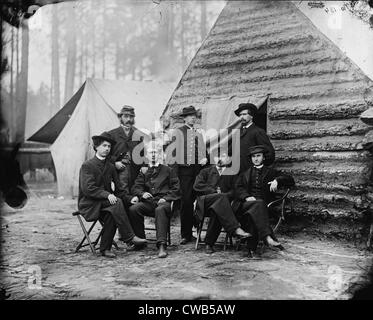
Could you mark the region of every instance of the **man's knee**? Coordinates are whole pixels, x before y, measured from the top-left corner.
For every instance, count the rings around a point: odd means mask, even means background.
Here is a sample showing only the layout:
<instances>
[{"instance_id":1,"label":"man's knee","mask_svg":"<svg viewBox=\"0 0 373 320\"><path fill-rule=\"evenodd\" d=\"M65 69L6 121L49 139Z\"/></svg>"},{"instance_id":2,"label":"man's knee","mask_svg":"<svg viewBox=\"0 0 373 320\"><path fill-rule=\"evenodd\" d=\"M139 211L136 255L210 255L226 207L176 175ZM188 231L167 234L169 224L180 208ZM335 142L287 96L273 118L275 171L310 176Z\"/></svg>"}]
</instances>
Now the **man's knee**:
<instances>
[{"instance_id":1,"label":"man's knee","mask_svg":"<svg viewBox=\"0 0 373 320\"><path fill-rule=\"evenodd\" d=\"M156 216L164 214L168 214L171 210L170 204L168 203L163 203L159 205L155 208L155 214Z\"/></svg>"}]
</instances>

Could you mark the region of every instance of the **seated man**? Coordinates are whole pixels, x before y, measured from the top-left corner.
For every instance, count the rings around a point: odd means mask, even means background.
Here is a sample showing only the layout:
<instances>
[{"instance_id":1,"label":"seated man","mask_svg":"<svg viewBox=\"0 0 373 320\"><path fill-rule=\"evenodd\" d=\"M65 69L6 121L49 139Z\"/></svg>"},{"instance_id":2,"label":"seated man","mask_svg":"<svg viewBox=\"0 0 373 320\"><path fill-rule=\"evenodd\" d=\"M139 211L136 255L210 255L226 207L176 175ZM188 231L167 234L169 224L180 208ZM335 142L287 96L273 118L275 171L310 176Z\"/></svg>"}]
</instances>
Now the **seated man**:
<instances>
[{"instance_id":1,"label":"seated man","mask_svg":"<svg viewBox=\"0 0 373 320\"><path fill-rule=\"evenodd\" d=\"M162 145L156 143L152 141L146 145L146 156L149 161L148 167L141 169L131 190L132 194L140 199L140 202L130 207L129 211L129 215L136 235L145 238L144 221L144 216L148 216L155 217L155 222L157 242L157 246L159 249L158 258L165 258L167 255L167 234L169 221L171 218L171 202L180 198L180 187L179 180L173 169L165 165L161 164L163 157Z\"/></svg>"},{"instance_id":2,"label":"seated man","mask_svg":"<svg viewBox=\"0 0 373 320\"><path fill-rule=\"evenodd\" d=\"M223 154L218 160L217 156L214 160L216 164L202 170L200 172L197 177L193 187L197 194L197 214L200 221L203 217L205 212L210 212L210 217L205 239L207 253L213 253L214 249L213 246L217 240L223 226L227 233L243 238L249 237L250 234L241 229L230 204L230 202L234 197L235 176L223 174L225 169L230 160L226 154Z\"/></svg>"},{"instance_id":3,"label":"seated man","mask_svg":"<svg viewBox=\"0 0 373 320\"><path fill-rule=\"evenodd\" d=\"M294 181L292 177L288 175L281 175L281 173L262 164L265 159L266 146L258 145L249 148L249 153L253 166L239 175L236 185L236 192L238 199L243 203L238 215L239 220L242 224L244 229L252 234L252 238L248 240L248 256L251 257L257 246L259 240L264 240L267 245L276 247L283 251L283 246L277 241L269 224L269 216L267 204L272 201L271 191L276 193L278 186L285 185L289 186L294 185Z\"/></svg>"},{"instance_id":4,"label":"seated man","mask_svg":"<svg viewBox=\"0 0 373 320\"><path fill-rule=\"evenodd\" d=\"M92 137L93 143L93 147L96 152L95 156L91 159L84 162L80 170L79 181L78 209L86 221L94 221L98 219L102 219L104 223L102 236L100 244L100 251L103 256L112 258L116 257L114 253L110 251L117 227L123 241L130 245L143 245L147 240L141 239L135 235L122 202L121 198L126 196L119 181L114 165L106 159L111 150L111 146L115 143L105 131L102 135ZM112 190L112 182L114 183L115 191Z\"/></svg>"}]
</instances>

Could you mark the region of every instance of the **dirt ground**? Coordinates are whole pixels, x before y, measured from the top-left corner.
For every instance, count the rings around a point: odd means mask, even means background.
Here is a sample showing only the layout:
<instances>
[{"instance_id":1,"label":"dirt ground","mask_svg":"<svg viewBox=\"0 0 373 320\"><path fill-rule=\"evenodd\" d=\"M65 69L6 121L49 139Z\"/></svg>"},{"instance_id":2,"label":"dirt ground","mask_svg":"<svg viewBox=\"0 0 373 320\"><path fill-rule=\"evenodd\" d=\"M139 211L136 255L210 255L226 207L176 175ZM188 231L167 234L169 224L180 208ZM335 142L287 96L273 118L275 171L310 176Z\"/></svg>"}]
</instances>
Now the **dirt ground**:
<instances>
[{"instance_id":1,"label":"dirt ground","mask_svg":"<svg viewBox=\"0 0 373 320\"><path fill-rule=\"evenodd\" d=\"M1 281L2 294L10 295L7 299L349 299L351 295L350 285L360 283L364 280L369 267L372 263L372 254L356 247L351 243L298 234L291 237L284 235L278 236L287 250L280 252L266 248L262 254L250 260L243 256L244 251L235 251L232 247L225 251L219 246L214 254L208 256L201 248L195 252L194 243L183 246L178 245L180 238L177 218L173 221L172 232L172 244L169 248L169 256L165 259L158 259L155 244L150 244L143 251L125 252L125 244L119 243L120 248L115 259L109 259L99 256L94 256L87 247L77 253L73 252L83 235L77 219L70 214L76 210L76 200L57 198L56 193L56 184L50 183L30 184L30 198L26 206L20 210L11 209L5 205L2 209L2 230Z\"/></svg>"}]
</instances>

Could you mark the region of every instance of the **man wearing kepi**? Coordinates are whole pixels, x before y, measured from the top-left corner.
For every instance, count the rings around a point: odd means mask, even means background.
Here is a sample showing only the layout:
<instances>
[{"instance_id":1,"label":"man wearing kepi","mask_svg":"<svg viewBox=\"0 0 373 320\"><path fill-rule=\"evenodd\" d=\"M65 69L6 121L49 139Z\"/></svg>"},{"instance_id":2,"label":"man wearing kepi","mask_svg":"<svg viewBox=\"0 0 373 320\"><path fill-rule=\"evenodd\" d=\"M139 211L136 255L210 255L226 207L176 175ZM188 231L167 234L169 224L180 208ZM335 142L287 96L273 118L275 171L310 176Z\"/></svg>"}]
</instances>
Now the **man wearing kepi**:
<instances>
[{"instance_id":1,"label":"man wearing kepi","mask_svg":"<svg viewBox=\"0 0 373 320\"><path fill-rule=\"evenodd\" d=\"M259 240L263 240L268 245L283 249L282 245L277 241L269 224L269 214L267 204L272 201L273 192L276 192L278 187L285 186L290 186L294 185L294 181L292 177L288 175L282 174L278 171L265 165L264 164L266 149L264 145L250 147L249 153L253 166L244 172L238 177L236 185L236 192L238 199L243 203L237 215L239 221L241 222L243 229L251 233L253 237L248 240L248 255L251 257L257 246Z\"/></svg>"},{"instance_id":2,"label":"man wearing kepi","mask_svg":"<svg viewBox=\"0 0 373 320\"><path fill-rule=\"evenodd\" d=\"M201 134L194 127L197 117L197 111L194 106L184 107L181 114L184 120L184 125L172 132L177 134L177 146L176 153L177 163L174 167L177 171L180 183L182 199L180 213L181 235L181 240L180 244L185 244L195 239L192 235L192 231L194 223L193 214L193 203L196 197L193 187L196 178L202 166L206 165L208 161L206 155L206 150L203 138Z\"/></svg>"},{"instance_id":3,"label":"man wearing kepi","mask_svg":"<svg viewBox=\"0 0 373 320\"><path fill-rule=\"evenodd\" d=\"M100 135L92 137L95 156L91 159L84 162L80 168L79 183L78 209L86 221L93 221L100 219L104 223L102 236L100 244L100 251L102 255L113 259L115 255L111 250L113 239L118 228L122 238L127 244L136 246L146 244L146 239L141 239L135 235L132 228L121 199L126 196L121 184L118 179L117 173L113 165L107 158L110 154L111 148L115 143L106 131ZM112 189L113 182L115 190Z\"/></svg>"},{"instance_id":4,"label":"man wearing kepi","mask_svg":"<svg viewBox=\"0 0 373 320\"><path fill-rule=\"evenodd\" d=\"M120 126L108 132L111 137L116 143L113 148L110 160L115 166L120 180L124 187L130 190L142 164L140 163L135 163L132 152L137 145L142 142L140 137L145 135L134 126L135 120L135 112L133 107L126 105L124 105L118 115L120 122ZM131 203L125 203L127 208Z\"/></svg>"},{"instance_id":5,"label":"man wearing kepi","mask_svg":"<svg viewBox=\"0 0 373 320\"><path fill-rule=\"evenodd\" d=\"M227 233L242 238L248 238L250 234L241 229L233 211L230 203L234 198L235 175L224 174L227 172L226 166L230 164L230 158L224 153L219 158L215 157L214 161L216 164L201 170L196 179L194 186L194 190L198 193L197 202L197 214L200 221L206 215L210 215L209 223L205 238L206 248L206 253L214 253L213 247L221 231L222 225Z\"/></svg>"},{"instance_id":6,"label":"man wearing kepi","mask_svg":"<svg viewBox=\"0 0 373 320\"><path fill-rule=\"evenodd\" d=\"M258 145L262 145L266 146L266 157L265 164L270 165L274 163L275 157L275 151L273 146L268 136L264 130L258 127L253 123L253 119L257 112L257 108L254 104L248 103L241 103L238 107L234 112L241 119L240 140L240 173L245 171L251 166L251 162L248 161L249 157L248 152L249 148Z\"/></svg>"},{"instance_id":7,"label":"man wearing kepi","mask_svg":"<svg viewBox=\"0 0 373 320\"><path fill-rule=\"evenodd\" d=\"M162 164L163 157L163 153L162 145L152 141L146 145L146 155L149 163L147 168L142 168L139 173L132 188L132 194L139 198L140 202L130 207L129 212L130 219L136 235L145 238L144 221L144 216L150 216L155 217L157 244L159 249L158 258L165 258L167 255L167 237L168 227L171 217L171 202L180 198L179 194L180 190L179 180L172 168Z\"/></svg>"}]
</instances>

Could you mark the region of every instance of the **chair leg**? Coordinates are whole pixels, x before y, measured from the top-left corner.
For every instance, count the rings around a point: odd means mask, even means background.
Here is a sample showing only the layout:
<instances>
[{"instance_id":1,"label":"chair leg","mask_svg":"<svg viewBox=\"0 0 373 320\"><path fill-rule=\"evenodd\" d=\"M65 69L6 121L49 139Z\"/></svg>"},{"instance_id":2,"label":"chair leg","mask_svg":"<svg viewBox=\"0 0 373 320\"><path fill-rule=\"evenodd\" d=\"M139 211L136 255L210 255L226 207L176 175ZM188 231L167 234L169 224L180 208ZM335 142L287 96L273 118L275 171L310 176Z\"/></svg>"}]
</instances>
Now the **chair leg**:
<instances>
[{"instance_id":1,"label":"chair leg","mask_svg":"<svg viewBox=\"0 0 373 320\"><path fill-rule=\"evenodd\" d=\"M171 218L169 218L168 225L168 229L167 240L169 247L171 244Z\"/></svg>"},{"instance_id":2,"label":"chair leg","mask_svg":"<svg viewBox=\"0 0 373 320\"><path fill-rule=\"evenodd\" d=\"M226 233L224 245L223 250L226 251L226 249L229 237L228 233Z\"/></svg>"},{"instance_id":3,"label":"chair leg","mask_svg":"<svg viewBox=\"0 0 373 320\"><path fill-rule=\"evenodd\" d=\"M114 239L112 243L116 250L119 250L119 248L116 242L115 243Z\"/></svg>"},{"instance_id":4,"label":"chair leg","mask_svg":"<svg viewBox=\"0 0 373 320\"><path fill-rule=\"evenodd\" d=\"M197 230L197 237L195 245L195 250L199 249L198 248L199 243L201 240L201 235L203 227L204 220L204 216L201 221Z\"/></svg>"},{"instance_id":5,"label":"chair leg","mask_svg":"<svg viewBox=\"0 0 373 320\"><path fill-rule=\"evenodd\" d=\"M78 251L81 247L85 239L87 239L88 242L90 247L93 254L96 255L96 252L94 247L90 239L89 234L93 228L96 223L96 221L93 223L88 232L87 232L80 216L78 215L77 217L82 229L85 236L81 242L76 249L75 253L76 252L78 252Z\"/></svg>"}]
</instances>

